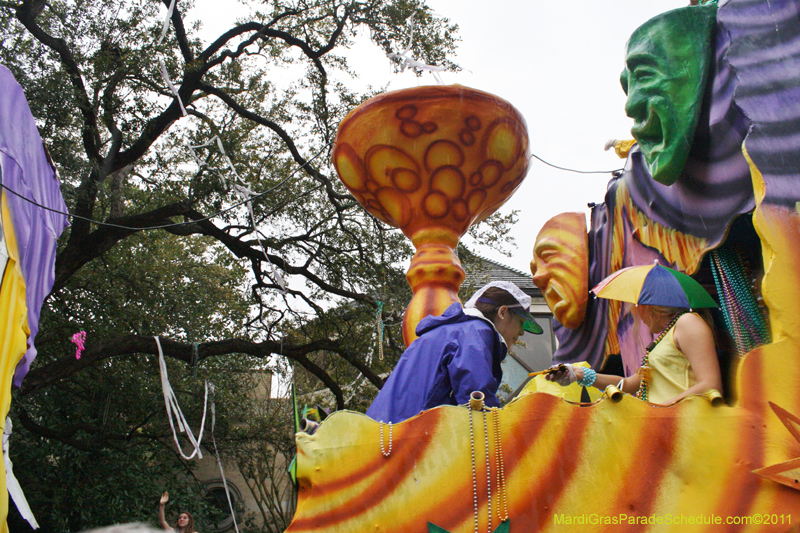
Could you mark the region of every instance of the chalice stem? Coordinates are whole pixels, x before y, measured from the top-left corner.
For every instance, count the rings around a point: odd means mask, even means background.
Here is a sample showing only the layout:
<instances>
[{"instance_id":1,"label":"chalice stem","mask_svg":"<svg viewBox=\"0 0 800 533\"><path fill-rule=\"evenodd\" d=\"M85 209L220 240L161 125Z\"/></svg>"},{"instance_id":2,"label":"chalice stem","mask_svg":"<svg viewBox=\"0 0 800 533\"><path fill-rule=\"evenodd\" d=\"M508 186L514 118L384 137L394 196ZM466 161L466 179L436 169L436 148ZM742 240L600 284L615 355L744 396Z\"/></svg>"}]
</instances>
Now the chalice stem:
<instances>
[{"instance_id":1,"label":"chalice stem","mask_svg":"<svg viewBox=\"0 0 800 533\"><path fill-rule=\"evenodd\" d=\"M458 297L458 290L465 277L465 272L454 250L459 238L450 231L436 229L424 229L411 237L417 251L412 259L407 278L413 292L413 296L406 310L403 320L403 337L406 347L417 337L415 330L420 320L429 315L439 316L452 304L460 301Z\"/></svg>"}]
</instances>

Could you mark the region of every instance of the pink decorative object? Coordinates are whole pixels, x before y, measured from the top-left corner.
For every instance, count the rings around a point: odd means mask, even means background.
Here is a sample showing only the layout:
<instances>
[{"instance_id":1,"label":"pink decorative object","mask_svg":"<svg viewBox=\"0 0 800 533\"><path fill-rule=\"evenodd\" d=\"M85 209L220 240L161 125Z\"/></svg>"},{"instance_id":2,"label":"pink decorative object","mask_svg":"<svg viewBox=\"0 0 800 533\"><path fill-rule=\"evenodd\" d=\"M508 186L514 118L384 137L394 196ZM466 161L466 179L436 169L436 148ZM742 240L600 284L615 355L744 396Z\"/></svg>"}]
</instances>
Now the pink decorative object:
<instances>
[{"instance_id":1,"label":"pink decorative object","mask_svg":"<svg viewBox=\"0 0 800 533\"><path fill-rule=\"evenodd\" d=\"M81 331L76 333L72 336L71 340L77 347L75 355L76 359L80 359L82 351L86 348L84 344L86 337L86 331Z\"/></svg>"}]
</instances>

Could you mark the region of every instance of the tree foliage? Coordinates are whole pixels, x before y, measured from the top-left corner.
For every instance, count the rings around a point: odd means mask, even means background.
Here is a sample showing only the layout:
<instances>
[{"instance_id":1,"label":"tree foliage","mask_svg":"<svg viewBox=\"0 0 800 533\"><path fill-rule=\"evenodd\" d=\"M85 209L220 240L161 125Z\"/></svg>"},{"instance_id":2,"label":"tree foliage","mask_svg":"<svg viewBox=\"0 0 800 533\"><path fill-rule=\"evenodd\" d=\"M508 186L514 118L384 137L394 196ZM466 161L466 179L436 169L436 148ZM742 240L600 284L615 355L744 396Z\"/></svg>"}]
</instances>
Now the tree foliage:
<instances>
[{"instance_id":1,"label":"tree foliage","mask_svg":"<svg viewBox=\"0 0 800 533\"><path fill-rule=\"evenodd\" d=\"M290 414L264 413L249 399L252 385L247 372L268 368L279 354L290 362L301 390L329 389L334 408L361 408L360 384L377 388L403 349L398 326L410 293L403 275L412 251L403 235L369 216L335 178L328 158L337 125L347 112L374 93L358 89L344 53L363 31L386 53L404 51L409 41L408 19L416 24L411 54L423 62L457 68L445 59L453 50L457 27L434 15L422 0L310 0L245 2L251 12L225 32L205 38L190 0L176 0L165 40L158 39L169 0L4 0L0 2L0 59L24 88L41 133L59 170L63 194L74 217L59 244L53 293L45 303L37 345L40 353L11 406L18 434L13 449L21 480L46 531L71 530L130 520L152 520L163 485L193 509L205 509L191 466L177 457L163 410L154 336L160 336L171 379L190 420L200 419L203 379L217 383L217 436L237 456L266 441L274 453L285 454ZM477 237L491 244L501 243L510 220L497 217ZM86 350L78 360L68 338L78 330L87 330ZM375 342L378 318L387 326L384 360L378 357ZM234 186L257 192L248 208ZM251 478L265 480L264 465L253 464ZM161 74L161 63L181 99L175 98ZM236 425L235 420L250 420L252 428ZM281 292L281 278L289 281L286 293Z\"/></svg>"}]
</instances>

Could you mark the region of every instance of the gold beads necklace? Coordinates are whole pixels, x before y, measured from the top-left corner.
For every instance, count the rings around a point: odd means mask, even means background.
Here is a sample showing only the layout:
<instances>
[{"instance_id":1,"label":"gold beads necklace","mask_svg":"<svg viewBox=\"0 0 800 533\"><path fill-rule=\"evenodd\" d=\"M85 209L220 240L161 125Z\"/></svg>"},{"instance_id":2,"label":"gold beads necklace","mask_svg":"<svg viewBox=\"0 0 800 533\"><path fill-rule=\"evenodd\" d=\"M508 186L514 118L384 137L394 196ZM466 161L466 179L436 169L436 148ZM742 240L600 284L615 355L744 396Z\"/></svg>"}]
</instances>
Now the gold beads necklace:
<instances>
[{"instance_id":1,"label":"gold beads necklace","mask_svg":"<svg viewBox=\"0 0 800 533\"><path fill-rule=\"evenodd\" d=\"M648 401L648 381L650 377L649 355L655 348L658 344L675 325L680 317L688 311L682 311L675 314L665 327L661 331L653 342L648 345L642 358L641 366L637 371L640 378L640 386L636 396L643 401Z\"/></svg>"}]
</instances>

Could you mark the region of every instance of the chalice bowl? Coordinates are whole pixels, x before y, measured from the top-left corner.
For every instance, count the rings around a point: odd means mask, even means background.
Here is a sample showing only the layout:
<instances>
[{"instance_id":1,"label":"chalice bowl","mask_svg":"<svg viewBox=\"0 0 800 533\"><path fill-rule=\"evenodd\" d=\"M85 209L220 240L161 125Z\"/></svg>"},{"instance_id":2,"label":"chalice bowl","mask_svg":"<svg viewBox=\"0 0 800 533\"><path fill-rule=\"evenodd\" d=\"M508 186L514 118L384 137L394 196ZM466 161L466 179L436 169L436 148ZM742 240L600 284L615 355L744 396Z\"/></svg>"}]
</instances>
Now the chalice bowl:
<instances>
[{"instance_id":1,"label":"chalice bowl","mask_svg":"<svg viewBox=\"0 0 800 533\"><path fill-rule=\"evenodd\" d=\"M340 124L333 151L333 163L342 182L367 211L382 221L402 230L417 249L406 276L414 294L403 318L403 336L406 346L416 338L415 330L419 321L427 315L438 315L458 299L458 290L466 275L454 251L458 242L471 225L491 215L514 193L526 175L529 163L529 142L525 120L511 104L491 94L458 85L446 86L424 86L385 93L372 98L350 112Z\"/></svg>"}]
</instances>

